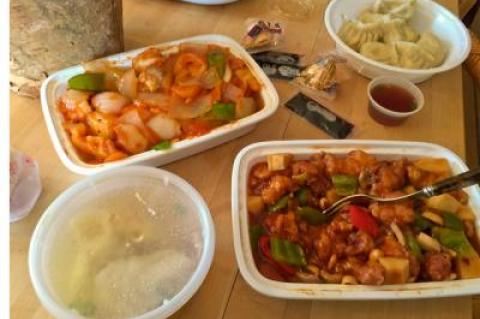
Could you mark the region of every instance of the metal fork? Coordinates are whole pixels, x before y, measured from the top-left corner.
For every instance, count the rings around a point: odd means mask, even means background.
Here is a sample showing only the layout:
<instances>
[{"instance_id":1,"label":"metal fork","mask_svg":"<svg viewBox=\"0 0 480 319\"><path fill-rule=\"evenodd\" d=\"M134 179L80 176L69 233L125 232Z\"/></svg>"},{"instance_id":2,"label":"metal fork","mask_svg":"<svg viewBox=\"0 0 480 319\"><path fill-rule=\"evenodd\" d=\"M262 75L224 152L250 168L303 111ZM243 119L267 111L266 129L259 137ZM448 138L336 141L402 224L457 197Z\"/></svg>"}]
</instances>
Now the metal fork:
<instances>
[{"instance_id":1,"label":"metal fork","mask_svg":"<svg viewBox=\"0 0 480 319\"><path fill-rule=\"evenodd\" d=\"M349 203L365 204L370 202L391 203L421 198L426 198L442 194L443 193L448 192L480 183L480 167L463 173L462 173L446 179L437 183L423 188L413 193L393 198L383 198L362 194L357 194L345 197L337 201L333 205L322 211L323 215L334 215L340 208Z\"/></svg>"}]
</instances>

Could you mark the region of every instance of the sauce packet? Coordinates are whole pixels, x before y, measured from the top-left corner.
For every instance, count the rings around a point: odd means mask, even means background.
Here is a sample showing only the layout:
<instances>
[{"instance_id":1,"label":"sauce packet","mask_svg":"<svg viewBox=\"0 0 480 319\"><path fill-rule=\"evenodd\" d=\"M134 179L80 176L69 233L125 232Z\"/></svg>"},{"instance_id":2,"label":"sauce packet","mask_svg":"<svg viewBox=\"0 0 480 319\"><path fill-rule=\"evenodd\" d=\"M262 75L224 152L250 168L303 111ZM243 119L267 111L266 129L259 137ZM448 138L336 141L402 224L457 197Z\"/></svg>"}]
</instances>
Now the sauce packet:
<instances>
[{"instance_id":1,"label":"sauce packet","mask_svg":"<svg viewBox=\"0 0 480 319\"><path fill-rule=\"evenodd\" d=\"M253 53L251 55L256 62L272 63L276 64L287 65L300 66L300 61L301 55L294 53L283 52L277 51L261 51L263 52Z\"/></svg>"},{"instance_id":2,"label":"sauce packet","mask_svg":"<svg viewBox=\"0 0 480 319\"><path fill-rule=\"evenodd\" d=\"M246 30L245 34L242 39L242 45L250 52L254 52L263 51L272 48L277 47L282 39L284 35L284 27L282 22L276 21L270 21L265 19L255 18L250 18L245 21L246 26Z\"/></svg>"},{"instance_id":3,"label":"sauce packet","mask_svg":"<svg viewBox=\"0 0 480 319\"><path fill-rule=\"evenodd\" d=\"M301 93L299 93L286 102L286 106L309 122L325 131L326 133L335 138L340 139L344 139L350 133L354 126L349 122L329 110L316 101Z\"/></svg>"},{"instance_id":4,"label":"sauce packet","mask_svg":"<svg viewBox=\"0 0 480 319\"><path fill-rule=\"evenodd\" d=\"M270 63L262 62L257 62L268 77L281 79L291 80L297 77L300 73L302 69L301 67L292 65L287 65Z\"/></svg>"},{"instance_id":5,"label":"sauce packet","mask_svg":"<svg viewBox=\"0 0 480 319\"><path fill-rule=\"evenodd\" d=\"M22 153L12 149L10 152L10 222L15 222L27 216L34 206L42 190L42 188L38 164L34 159Z\"/></svg>"}]
</instances>

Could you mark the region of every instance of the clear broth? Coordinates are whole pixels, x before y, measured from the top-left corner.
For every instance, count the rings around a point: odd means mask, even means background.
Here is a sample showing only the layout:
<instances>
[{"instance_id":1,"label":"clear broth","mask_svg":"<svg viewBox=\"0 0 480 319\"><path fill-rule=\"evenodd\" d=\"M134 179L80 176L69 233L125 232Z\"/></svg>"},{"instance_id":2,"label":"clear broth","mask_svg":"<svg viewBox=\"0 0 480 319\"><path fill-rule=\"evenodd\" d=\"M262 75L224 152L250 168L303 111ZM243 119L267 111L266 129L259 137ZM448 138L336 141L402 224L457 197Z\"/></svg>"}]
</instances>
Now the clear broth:
<instances>
[{"instance_id":1,"label":"clear broth","mask_svg":"<svg viewBox=\"0 0 480 319\"><path fill-rule=\"evenodd\" d=\"M200 222L195 210L188 206L184 198L176 198L176 194L167 191L160 194L154 187L133 187L113 192L99 200L92 201L80 211L67 212L73 215L66 226L61 228L55 236L49 261L48 270L54 290L61 301L67 306L86 317L107 319L112 318L127 318L140 315L164 304L179 292L191 277L199 261L203 247L203 242Z\"/></svg>"}]
</instances>

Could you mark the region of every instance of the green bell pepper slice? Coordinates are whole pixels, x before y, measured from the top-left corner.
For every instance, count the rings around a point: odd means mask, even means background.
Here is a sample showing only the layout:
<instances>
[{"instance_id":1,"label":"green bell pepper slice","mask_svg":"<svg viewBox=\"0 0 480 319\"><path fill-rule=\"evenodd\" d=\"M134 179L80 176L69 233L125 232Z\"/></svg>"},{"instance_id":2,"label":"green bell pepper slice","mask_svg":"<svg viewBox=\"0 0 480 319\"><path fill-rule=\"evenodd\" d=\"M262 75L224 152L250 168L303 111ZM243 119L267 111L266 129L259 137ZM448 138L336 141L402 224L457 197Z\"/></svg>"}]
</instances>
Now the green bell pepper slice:
<instances>
[{"instance_id":1,"label":"green bell pepper slice","mask_svg":"<svg viewBox=\"0 0 480 319\"><path fill-rule=\"evenodd\" d=\"M337 174L339 175L333 175L331 178L335 188L337 194L341 196L347 196L355 194L357 191L358 185L358 181L356 177L347 175Z\"/></svg>"},{"instance_id":2,"label":"green bell pepper slice","mask_svg":"<svg viewBox=\"0 0 480 319\"><path fill-rule=\"evenodd\" d=\"M295 196L301 205L303 206L307 205L311 196L311 192L308 188L304 187L303 187L296 191Z\"/></svg>"},{"instance_id":3,"label":"green bell pepper slice","mask_svg":"<svg viewBox=\"0 0 480 319\"><path fill-rule=\"evenodd\" d=\"M215 119L220 120L227 120L227 121L235 119L235 113L236 115L235 109L235 105L232 103L214 103L212 107L211 113Z\"/></svg>"},{"instance_id":4,"label":"green bell pepper slice","mask_svg":"<svg viewBox=\"0 0 480 319\"><path fill-rule=\"evenodd\" d=\"M289 197L290 196L286 195L282 197L276 202L276 203L269 207L269 212L277 212L282 210L287 207L288 203Z\"/></svg>"},{"instance_id":5,"label":"green bell pepper slice","mask_svg":"<svg viewBox=\"0 0 480 319\"><path fill-rule=\"evenodd\" d=\"M474 249L463 231L459 230L455 230L441 227L434 227L432 231L432 236L436 239L444 246L455 251L461 257L468 257L476 253L475 249Z\"/></svg>"},{"instance_id":6,"label":"green bell pepper slice","mask_svg":"<svg viewBox=\"0 0 480 319\"><path fill-rule=\"evenodd\" d=\"M253 250L257 250L258 248L258 241L260 237L260 236L264 234L264 228L260 225L257 224L250 227L249 232L250 236L251 246Z\"/></svg>"},{"instance_id":7,"label":"green bell pepper slice","mask_svg":"<svg viewBox=\"0 0 480 319\"><path fill-rule=\"evenodd\" d=\"M433 227L433 223L425 218L419 215L416 215L413 224L414 228L415 228L421 231L424 231Z\"/></svg>"},{"instance_id":8,"label":"green bell pepper slice","mask_svg":"<svg viewBox=\"0 0 480 319\"><path fill-rule=\"evenodd\" d=\"M406 232L405 236L406 240L406 243L409 249L412 253L417 259L421 260L423 259L423 255L422 254L421 249L416 239L413 234L409 231L410 232Z\"/></svg>"},{"instance_id":9,"label":"green bell pepper slice","mask_svg":"<svg viewBox=\"0 0 480 319\"><path fill-rule=\"evenodd\" d=\"M152 149L155 150L159 151L160 150L165 150L170 149L172 145L171 141L165 140L153 146Z\"/></svg>"},{"instance_id":10,"label":"green bell pepper slice","mask_svg":"<svg viewBox=\"0 0 480 319\"><path fill-rule=\"evenodd\" d=\"M282 239L275 237L271 237L270 239L271 253L274 260L285 263L290 265L299 266L304 266L307 264L305 256L302 247L290 241Z\"/></svg>"},{"instance_id":11,"label":"green bell pepper slice","mask_svg":"<svg viewBox=\"0 0 480 319\"><path fill-rule=\"evenodd\" d=\"M78 90L95 91L102 91L106 89L105 80L105 75L102 73L82 73L84 74L79 74L72 77L68 80L68 88Z\"/></svg>"},{"instance_id":12,"label":"green bell pepper slice","mask_svg":"<svg viewBox=\"0 0 480 319\"><path fill-rule=\"evenodd\" d=\"M443 212L442 215L445 227L450 229L459 230L459 231L463 230L463 223L461 219L454 214L449 212Z\"/></svg>"},{"instance_id":13,"label":"green bell pepper slice","mask_svg":"<svg viewBox=\"0 0 480 319\"><path fill-rule=\"evenodd\" d=\"M224 76L226 68L226 59L224 54L220 52L212 52L207 55L207 60L209 67L214 67L221 78Z\"/></svg>"},{"instance_id":14,"label":"green bell pepper slice","mask_svg":"<svg viewBox=\"0 0 480 319\"><path fill-rule=\"evenodd\" d=\"M316 225L327 222L328 220L328 216L324 214L319 210L308 206L303 206L305 207L300 207L297 209L297 213L300 217L300 218L304 220L308 223L312 225Z\"/></svg>"}]
</instances>

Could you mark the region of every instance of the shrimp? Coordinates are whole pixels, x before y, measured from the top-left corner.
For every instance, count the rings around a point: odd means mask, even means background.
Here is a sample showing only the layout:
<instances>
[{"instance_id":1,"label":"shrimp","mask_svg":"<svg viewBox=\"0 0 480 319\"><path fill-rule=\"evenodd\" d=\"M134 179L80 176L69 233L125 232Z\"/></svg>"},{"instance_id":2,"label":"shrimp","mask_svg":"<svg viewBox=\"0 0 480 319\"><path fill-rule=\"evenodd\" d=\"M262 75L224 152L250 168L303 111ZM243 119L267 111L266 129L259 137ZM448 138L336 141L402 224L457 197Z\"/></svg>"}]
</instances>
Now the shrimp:
<instances>
[{"instance_id":1,"label":"shrimp","mask_svg":"<svg viewBox=\"0 0 480 319\"><path fill-rule=\"evenodd\" d=\"M144 88L146 88L146 91L151 92L149 93L156 92L162 85L162 84L164 77L161 69L154 65L150 65L152 66L148 66L145 70L140 73L138 78L138 82L143 85Z\"/></svg>"},{"instance_id":2,"label":"shrimp","mask_svg":"<svg viewBox=\"0 0 480 319\"><path fill-rule=\"evenodd\" d=\"M181 53L178 57L174 66L174 72L176 75L176 80L182 82L189 78L196 78L202 75L207 69L207 65L205 61L201 57L194 53Z\"/></svg>"},{"instance_id":3,"label":"shrimp","mask_svg":"<svg viewBox=\"0 0 480 319\"><path fill-rule=\"evenodd\" d=\"M65 118L74 122L83 121L88 113L92 111L92 109L88 101L91 94L90 92L79 91L70 89L65 92L60 101L64 104L60 106L60 109Z\"/></svg>"},{"instance_id":4,"label":"shrimp","mask_svg":"<svg viewBox=\"0 0 480 319\"><path fill-rule=\"evenodd\" d=\"M158 114L152 118L147 122L147 126L161 139L165 140L169 140L180 135L181 132L180 125L176 120L161 114Z\"/></svg>"},{"instance_id":5,"label":"shrimp","mask_svg":"<svg viewBox=\"0 0 480 319\"><path fill-rule=\"evenodd\" d=\"M87 127L84 123L69 125L66 128L71 135L72 144L85 154L93 156L97 159L103 160L107 158L113 154L119 152L116 148L112 140L103 137L97 136L86 136L87 131Z\"/></svg>"},{"instance_id":6,"label":"shrimp","mask_svg":"<svg viewBox=\"0 0 480 319\"><path fill-rule=\"evenodd\" d=\"M125 106L129 104L130 100L126 97L116 92L103 92L95 95L92 99L92 103L95 108L100 112L110 114L116 114L120 113Z\"/></svg>"},{"instance_id":7,"label":"shrimp","mask_svg":"<svg viewBox=\"0 0 480 319\"><path fill-rule=\"evenodd\" d=\"M148 141L146 137L141 133L140 129L135 126L131 124L117 124L114 128L116 135L118 144L126 151L131 154L136 154L142 152L146 150L148 145Z\"/></svg>"},{"instance_id":8,"label":"shrimp","mask_svg":"<svg viewBox=\"0 0 480 319\"><path fill-rule=\"evenodd\" d=\"M133 58L132 63L133 69L138 73L142 72L143 71L148 67L152 65L161 66L165 59L163 56L161 51L157 48L150 48Z\"/></svg>"}]
</instances>

